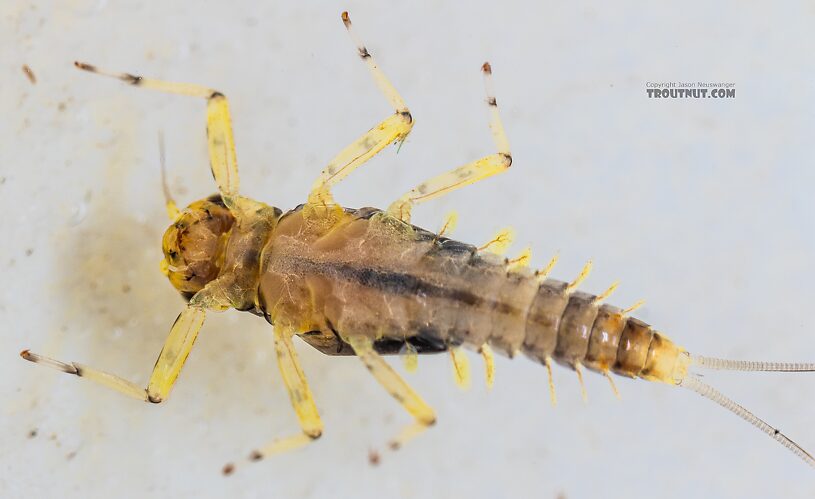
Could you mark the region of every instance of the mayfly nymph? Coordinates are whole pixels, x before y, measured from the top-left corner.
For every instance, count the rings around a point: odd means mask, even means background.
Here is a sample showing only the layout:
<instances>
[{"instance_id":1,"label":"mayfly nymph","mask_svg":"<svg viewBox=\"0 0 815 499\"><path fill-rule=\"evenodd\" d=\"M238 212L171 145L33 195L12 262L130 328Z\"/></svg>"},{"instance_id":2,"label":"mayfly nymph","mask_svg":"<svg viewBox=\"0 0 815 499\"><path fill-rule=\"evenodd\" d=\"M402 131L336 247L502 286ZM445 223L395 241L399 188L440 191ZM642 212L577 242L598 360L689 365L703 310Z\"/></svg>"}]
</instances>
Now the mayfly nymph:
<instances>
[{"instance_id":1,"label":"mayfly nymph","mask_svg":"<svg viewBox=\"0 0 815 499\"><path fill-rule=\"evenodd\" d=\"M146 388L114 375L77 363L59 361L24 350L23 359L91 380L142 401L159 403L167 399L209 311L222 311L232 308L264 317L274 328L275 348L282 376L302 430L251 452L253 461L307 444L322 434L323 426L293 344L294 335L327 355L355 355L415 420L390 442L396 449L436 421L436 415L424 401L384 360L383 355L403 353L413 363L417 354L450 352L460 384L468 383L469 369L461 347L477 350L485 361L487 384L494 380L493 350L513 358L521 352L548 370L551 400L556 401L551 371L554 361L576 371L582 386L584 368L603 374L617 393L610 373L684 387L710 399L749 422L815 467L815 458L779 431L702 381L693 371L698 368L756 371L811 372L815 364L735 361L693 355L631 314L639 304L623 309L606 304L617 283L597 296L576 290L590 271L590 264L570 283L548 278L556 259L541 271L528 270L529 253L512 260L501 256L511 236L508 231L499 232L493 240L479 247L446 238L456 220L451 216L437 234L410 224L412 206L509 169L513 161L491 85L492 66L485 62L481 69L485 79L491 131L496 152L421 183L383 210L371 208L351 209L335 203L330 188L390 144L403 142L415 124L407 106L353 30L347 12L341 15L363 61L395 112L341 151L322 171L305 203L287 212L241 195L228 100L221 92L197 85L167 82L124 73L111 73L85 63L74 63L81 70L113 77L135 86L206 99L207 105L207 138L211 169L220 192L178 210L165 185L166 207L172 222L163 237L163 272L188 303L173 324Z\"/></svg>"}]
</instances>

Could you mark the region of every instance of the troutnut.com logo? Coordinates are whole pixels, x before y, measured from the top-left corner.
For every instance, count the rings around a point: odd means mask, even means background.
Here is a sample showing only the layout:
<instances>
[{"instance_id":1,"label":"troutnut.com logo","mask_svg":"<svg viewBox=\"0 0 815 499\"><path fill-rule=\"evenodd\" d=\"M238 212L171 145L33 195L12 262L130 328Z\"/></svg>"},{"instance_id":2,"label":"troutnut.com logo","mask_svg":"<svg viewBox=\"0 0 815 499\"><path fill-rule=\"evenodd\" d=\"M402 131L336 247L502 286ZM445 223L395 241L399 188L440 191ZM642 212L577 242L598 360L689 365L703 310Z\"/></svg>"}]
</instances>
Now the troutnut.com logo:
<instances>
[{"instance_id":1,"label":"troutnut.com logo","mask_svg":"<svg viewBox=\"0 0 815 499\"><path fill-rule=\"evenodd\" d=\"M646 93L648 98L735 98L736 94L735 83L729 82L646 82Z\"/></svg>"}]
</instances>

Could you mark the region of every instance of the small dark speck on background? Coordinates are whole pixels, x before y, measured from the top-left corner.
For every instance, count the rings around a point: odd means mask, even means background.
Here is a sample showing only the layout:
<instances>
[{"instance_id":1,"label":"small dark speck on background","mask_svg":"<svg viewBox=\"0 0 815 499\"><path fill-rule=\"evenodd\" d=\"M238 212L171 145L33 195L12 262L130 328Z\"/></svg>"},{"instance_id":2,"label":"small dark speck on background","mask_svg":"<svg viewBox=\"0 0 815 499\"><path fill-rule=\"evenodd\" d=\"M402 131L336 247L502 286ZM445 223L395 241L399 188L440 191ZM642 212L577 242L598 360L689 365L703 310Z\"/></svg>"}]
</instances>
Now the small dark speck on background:
<instances>
[{"instance_id":1,"label":"small dark speck on background","mask_svg":"<svg viewBox=\"0 0 815 499\"><path fill-rule=\"evenodd\" d=\"M31 256L33 254L34 250L31 248L29 248L25 250L26 257L27 256Z\"/></svg>"},{"instance_id":2,"label":"small dark speck on background","mask_svg":"<svg viewBox=\"0 0 815 499\"><path fill-rule=\"evenodd\" d=\"M223 467L222 472L224 476L226 476L231 475L234 471L235 467L233 463L228 463Z\"/></svg>"},{"instance_id":3,"label":"small dark speck on background","mask_svg":"<svg viewBox=\"0 0 815 499\"><path fill-rule=\"evenodd\" d=\"M72 460L75 456L76 458L77 453L76 451L72 451L66 454L66 460Z\"/></svg>"},{"instance_id":4,"label":"small dark speck on background","mask_svg":"<svg viewBox=\"0 0 815 499\"><path fill-rule=\"evenodd\" d=\"M381 461L381 457L379 453L379 452L374 449L370 449L369 451L368 458L369 464L374 467L379 465Z\"/></svg>"},{"instance_id":5,"label":"small dark speck on background","mask_svg":"<svg viewBox=\"0 0 815 499\"><path fill-rule=\"evenodd\" d=\"M36 84L37 80L35 75L31 68L27 65L23 64L22 69L24 73L30 82L32 84Z\"/></svg>"},{"instance_id":6,"label":"small dark speck on background","mask_svg":"<svg viewBox=\"0 0 815 499\"><path fill-rule=\"evenodd\" d=\"M38 432L37 428L30 430L28 434L28 438L33 438L37 436Z\"/></svg>"}]
</instances>

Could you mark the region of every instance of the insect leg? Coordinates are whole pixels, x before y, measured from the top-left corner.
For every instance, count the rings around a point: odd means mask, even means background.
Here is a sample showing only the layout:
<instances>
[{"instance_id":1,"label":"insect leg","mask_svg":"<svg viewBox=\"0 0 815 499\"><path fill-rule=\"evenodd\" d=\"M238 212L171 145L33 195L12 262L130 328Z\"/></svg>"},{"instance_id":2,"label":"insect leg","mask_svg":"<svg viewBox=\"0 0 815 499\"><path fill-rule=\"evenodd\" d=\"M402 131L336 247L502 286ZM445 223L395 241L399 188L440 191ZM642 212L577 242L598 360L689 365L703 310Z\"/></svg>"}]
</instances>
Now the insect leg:
<instances>
[{"instance_id":1,"label":"insect leg","mask_svg":"<svg viewBox=\"0 0 815 499\"><path fill-rule=\"evenodd\" d=\"M388 209L389 214L406 222L410 221L412 205L438 197L458 188L468 185L508 169L512 162L508 141L499 114L496 100L492 91L491 76L492 72L490 64L485 62L481 69L485 77L487 101L491 114L490 127L498 152L462 166L424 182L402 196L390 205Z\"/></svg>"},{"instance_id":2,"label":"insect leg","mask_svg":"<svg viewBox=\"0 0 815 499\"><path fill-rule=\"evenodd\" d=\"M395 111L395 114L385 119L344 149L329 162L313 186L308 199L310 205L321 206L334 204L330 191L331 187L390 144L396 142L403 142L413 127L413 119L405 103L395 88L378 66L361 40L354 31L347 12L342 12L342 21L356 45L359 55L367 65L377 85Z\"/></svg>"},{"instance_id":3,"label":"insect leg","mask_svg":"<svg viewBox=\"0 0 815 499\"><path fill-rule=\"evenodd\" d=\"M188 306L178 317L174 323L156 362L150 380L146 389L118 376L77 363L59 361L24 350L20 355L26 360L87 379L137 399L154 403L160 403L166 399L182 368L205 319L205 311L202 307Z\"/></svg>"},{"instance_id":4,"label":"insect leg","mask_svg":"<svg viewBox=\"0 0 815 499\"><path fill-rule=\"evenodd\" d=\"M280 371L302 430L300 434L277 440L266 446L251 453L250 459L255 461L301 447L320 437L323 429L323 424L318 413L313 397L304 374L300 366L297 354L292 341L293 334L284 328L277 327L274 332L275 338L275 345Z\"/></svg>"},{"instance_id":5,"label":"insect leg","mask_svg":"<svg viewBox=\"0 0 815 499\"><path fill-rule=\"evenodd\" d=\"M90 64L75 62L75 66L82 70L115 78L135 86L171 93L203 98L207 99L207 127L208 147L212 172L224 202L229 209L239 213L238 201L239 181L235 147L230 114L227 98L222 93L210 88L193 84L170 82L147 78L127 73L119 73L102 70Z\"/></svg>"},{"instance_id":6,"label":"insect leg","mask_svg":"<svg viewBox=\"0 0 815 499\"><path fill-rule=\"evenodd\" d=\"M396 449L400 447L427 428L435 423L436 419L432 409L387 363L374 349L372 339L362 336L351 336L345 339L351 346L356 354L362 361L377 380L416 420L413 424L404 429L390 444L391 448Z\"/></svg>"}]
</instances>

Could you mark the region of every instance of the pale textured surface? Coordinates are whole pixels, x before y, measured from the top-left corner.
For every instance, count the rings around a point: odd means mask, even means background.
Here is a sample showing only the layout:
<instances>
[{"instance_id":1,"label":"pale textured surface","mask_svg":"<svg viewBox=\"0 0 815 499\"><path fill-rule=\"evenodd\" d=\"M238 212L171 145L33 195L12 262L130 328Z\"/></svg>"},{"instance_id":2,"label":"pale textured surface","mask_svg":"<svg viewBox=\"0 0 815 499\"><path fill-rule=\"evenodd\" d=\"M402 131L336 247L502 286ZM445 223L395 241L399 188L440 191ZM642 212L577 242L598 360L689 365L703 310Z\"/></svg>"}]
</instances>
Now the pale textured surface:
<instances>
[{"instance_id":1,"label":"pale textured surface","mask_svg":"<svg viewBox=\"0 0 815 499\"><path fill-rule=\"evenodd\" d=\"M591 256L596 266L583 288L599 293L614 279L623 279L613 303L649 299L640 315L692 351L724 357L815 360L812 315L815 243L812 236L812 140L815 124L811 29L815 10L806 2L774 3L761 9L743 2L683 2L670 7L630 1L587 7L561 2L526 2L498 7L484 2L383 6L313 2L294 8L251 2L191 2L173 7L89 0L38 2L5 0L0 7L0 57L3 70L0 130L1 291L0 386L3 428L0 438L0 495L91 497L368 497L616 496L621 497L812 497L815 475L790 453L717 406L693 394L643 382L617 380L624 400L617 402L601 376L586 376L590 402L582 405L574 372L556 369L560 406L549 407L544 368L527 361L498 359L495 389L488 395L477 377L469 393L456 390L446 356L420 360L420 371L408 378L437 410L439 425L399 453L383 452L381 466L370 467L366 455L408 420L354 358L331 359L298 345L326 426L325 436L310 449L220 476L221 464L297 427L273 359L271 330L249 314L229 313L209 319L169 402L159 407L136 403L73 378L27 364L16 355L23 348L85 362L145 383L161 344L182 302L157 269L165 220L157 167L157 130L165 131L173 191L185 203L214 192L205 157L203 102L142 91L74 70L75 58L110 68L215 86L231 97L244 193L286 208L303 201L315 176L333 154L390 112L343 31L338 12L348 7L361 36L410 105L418 125L398 155L391 148L337 188L336 199L351 206L384 206L424 178L492 152L479 68L486 58L493 64L497 92L515 159L511 172L415 209L413 222L435 229L450 208L462 211L455 237L479 244L509 222L518 229L519 244L532 244L536 266L561 251L554 278L571 279ZM813 450L813 376L713 373L706 379ZM736 81L737 99L655 101L645 98L645 81L698 79ZM39 80L33 87L19 68L26 63Z\"/></svg>"}]
</instances>

